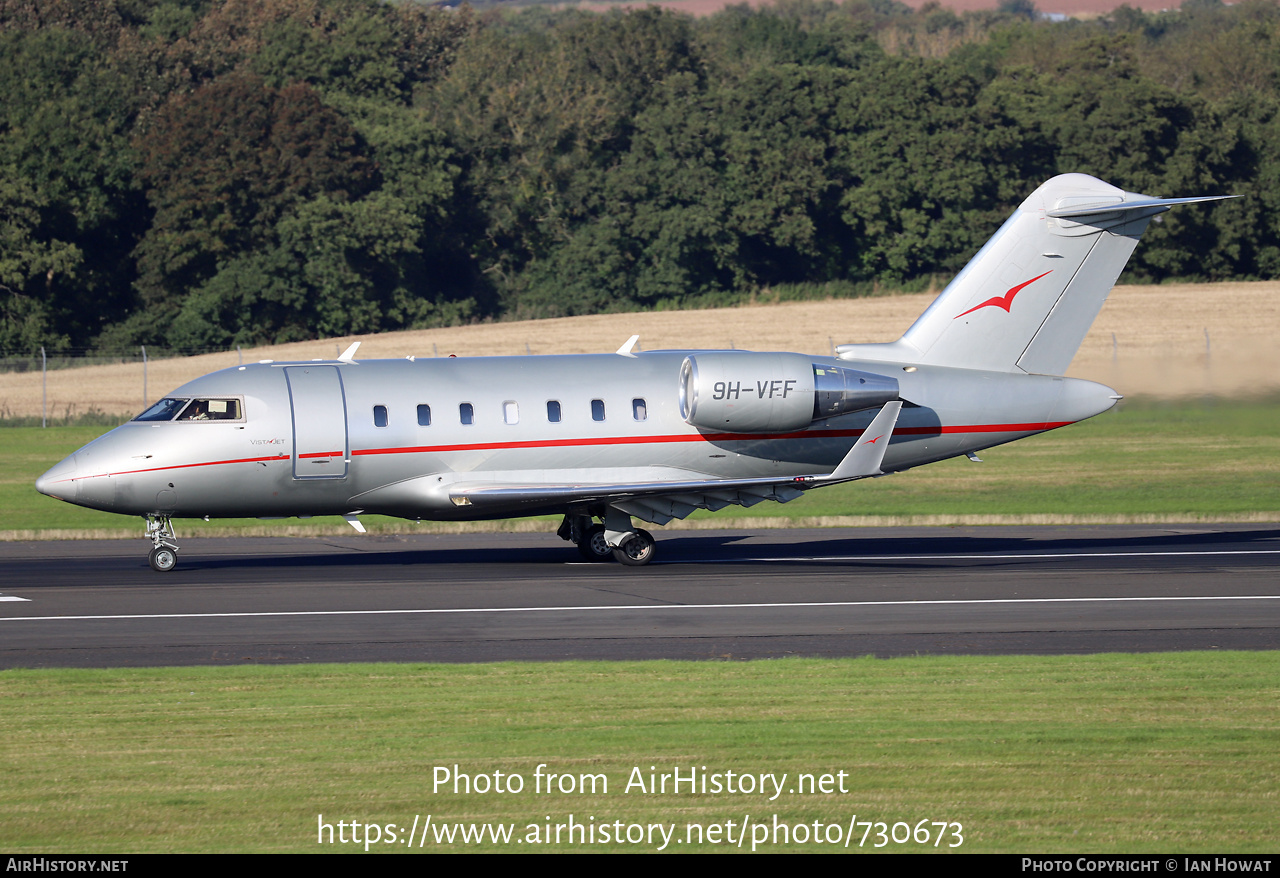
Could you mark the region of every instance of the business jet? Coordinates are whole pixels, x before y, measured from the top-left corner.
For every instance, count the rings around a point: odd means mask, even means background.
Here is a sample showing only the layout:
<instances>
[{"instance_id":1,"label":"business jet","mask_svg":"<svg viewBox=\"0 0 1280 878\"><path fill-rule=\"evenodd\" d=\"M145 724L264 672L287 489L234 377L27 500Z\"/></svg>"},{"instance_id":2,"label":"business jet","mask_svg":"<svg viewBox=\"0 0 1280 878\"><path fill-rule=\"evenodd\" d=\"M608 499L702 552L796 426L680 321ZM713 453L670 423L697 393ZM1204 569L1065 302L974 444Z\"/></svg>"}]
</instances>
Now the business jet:
<instances>
[{"instance_id":1,"label":"business jet","mask_svg":"<svg viewBox=\"0 0 1280 878\"><path fill-rule=\"evenodd\" d=\"M1159 198L1128 192L1083 174L1051 178L1032 193L898 341L841 345L834 356L731 350L637 351L635 336L611 355L357 360L355 343L334 361L262 362L218 371L183 385L130 421L73 453L38 478L37 491L78 505L145 518L152 569L170 572L178 562L174 518L341 516L363 533L360 515L381 514L415 520L478 520L549 514L564 515L558 534L588 558L643 566L655 557L655 539L633 519L662 525L700 510L794 499L815 488L883 475L977 451L1089 418L1110 409L1122 396L1100 384L1063 375L1150 220L1175 205L1231 197Z\"/></svg>"}]
</instances>

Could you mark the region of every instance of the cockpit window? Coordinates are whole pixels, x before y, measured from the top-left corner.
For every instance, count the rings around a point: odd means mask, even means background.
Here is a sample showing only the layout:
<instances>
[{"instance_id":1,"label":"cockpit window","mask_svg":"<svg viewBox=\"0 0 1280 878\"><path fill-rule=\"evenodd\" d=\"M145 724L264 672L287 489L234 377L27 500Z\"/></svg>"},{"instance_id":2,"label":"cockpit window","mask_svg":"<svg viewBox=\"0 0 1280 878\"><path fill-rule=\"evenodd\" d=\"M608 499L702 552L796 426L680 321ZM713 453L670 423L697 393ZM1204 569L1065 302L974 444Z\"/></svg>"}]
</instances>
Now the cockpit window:
<instances>
[{"instance_id":1,"label":"cockpit window","mask_svg":"<svg viewBox=\"0 0 1280 878\"><path fill-rule=\"evenodd\" d=\"M233 421L242 419L240 401L236 399L213 398L211 399L192 399L175 420L182 421Z\"/></svg>"},{"instance_id":2,"label":"cockpit window","mask_svg":"<svg viewBox=\"0 0 1280 878\"><path fill-rule=\"evenodd\" d=\"M134 419L138 421L169 421L188 401L187 399L165 398L158 402Z\"/></svg>"}]
</instances>

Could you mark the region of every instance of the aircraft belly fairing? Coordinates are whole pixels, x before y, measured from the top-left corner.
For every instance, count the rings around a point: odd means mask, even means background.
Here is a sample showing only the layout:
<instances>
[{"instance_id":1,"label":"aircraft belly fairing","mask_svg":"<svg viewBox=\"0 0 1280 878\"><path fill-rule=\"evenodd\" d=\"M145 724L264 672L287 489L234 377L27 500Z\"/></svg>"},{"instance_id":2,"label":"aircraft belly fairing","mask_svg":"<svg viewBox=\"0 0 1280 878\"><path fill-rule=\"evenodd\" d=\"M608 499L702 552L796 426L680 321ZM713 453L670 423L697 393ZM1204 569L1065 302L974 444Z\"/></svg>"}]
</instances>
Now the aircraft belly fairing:
<instances>
[{"instance_id":1,"label":"aircraft belly fairing","mask_svg":"<svg viewBox=\"0 0 1280 878\"><path fill-rule=\"evenodd\" d=\"M549 513L565 515L559 533L590 559L644 565L655 555L652 536L632 524L632 517L660 524L706 509L794 499L817 487L895 472L1019 439L1103 413L1121 397L1107 386L1061 377L1151 217L1177 204L1207 199L1152 199L1076 174L1054 178L1036 189L896 343L840 345L834 358L782 352L706 351L636 352L634 336L613 355L356 360L354 344L336 360L246 365L214 373L180 387L150 409L53 466L35 483L38 491L79 505L145 517L154 570L171 570L178 559L172 518L341 515L361 531L360 513L443 520L490 519Z\"/></svg>"}]
</instances>

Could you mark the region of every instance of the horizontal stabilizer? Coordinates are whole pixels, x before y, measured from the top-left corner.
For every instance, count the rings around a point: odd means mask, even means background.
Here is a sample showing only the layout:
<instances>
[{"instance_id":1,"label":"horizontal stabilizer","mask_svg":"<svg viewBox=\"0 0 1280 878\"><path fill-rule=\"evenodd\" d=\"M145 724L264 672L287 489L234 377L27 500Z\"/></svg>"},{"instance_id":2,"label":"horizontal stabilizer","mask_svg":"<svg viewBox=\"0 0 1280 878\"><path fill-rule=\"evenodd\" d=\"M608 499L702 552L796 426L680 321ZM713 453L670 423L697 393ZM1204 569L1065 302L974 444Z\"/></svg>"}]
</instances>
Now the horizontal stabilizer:
<instances>
[{"instance_id":1,"label":"horizontal stabilizer","mask_svg":"<svg viewBox=\"0 0 1280 878\"><path fill-rule=\"evenodd\" d=\"M1076 218L1123 211L1134 211L1152 209L1159 209L1160 212L1176 205L1216 201L1235 198L1240 196L1225 195L1227 196L1205 196L1161 199L1154 198L1123 202L1108 202L1091 205L1078 205L1067 208L1047 211L1047 216L1055 218Z\"/></svg>"}]
</instances>

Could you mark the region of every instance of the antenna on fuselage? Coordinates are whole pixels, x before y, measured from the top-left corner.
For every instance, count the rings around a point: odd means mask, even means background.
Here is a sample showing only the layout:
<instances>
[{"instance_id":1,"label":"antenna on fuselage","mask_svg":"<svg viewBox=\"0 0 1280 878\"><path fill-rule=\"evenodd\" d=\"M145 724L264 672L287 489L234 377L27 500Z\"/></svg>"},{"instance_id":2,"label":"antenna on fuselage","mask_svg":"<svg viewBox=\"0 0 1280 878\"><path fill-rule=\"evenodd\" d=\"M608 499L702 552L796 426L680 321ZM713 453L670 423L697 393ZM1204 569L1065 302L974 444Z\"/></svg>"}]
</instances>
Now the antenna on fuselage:
<instances>
[{"instance_id":1,"label":"antenna on fuselage","mask_svg":"<svg viewBox=\"0 0 1280 878\"><path fill-rule=\"evenodd\" d=\"M616 351L616 354L631 357L636 356L632 351L641 336L634 334Z\"/></svg>"},{"instance_id":2,"label":"antenna on fuselage","mask_svg":"<svg viewBox=\"0 0 1280 878\"><path fill-rule=\"evenodd\" d=\"M356 341L351 344L346 350L338 356L338 360L342 362L353 363L356 351L362 342Z\"/></svg>"}]
</instances>

